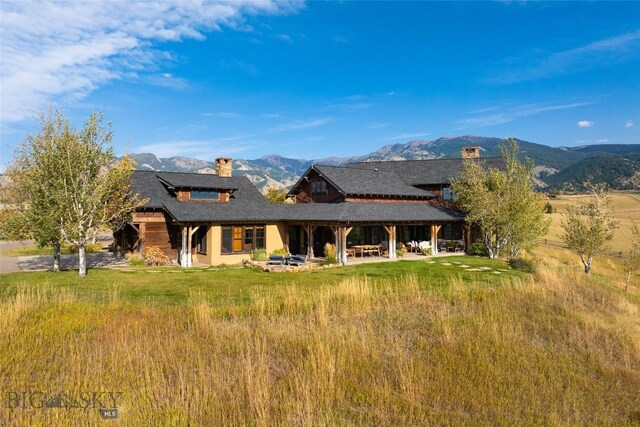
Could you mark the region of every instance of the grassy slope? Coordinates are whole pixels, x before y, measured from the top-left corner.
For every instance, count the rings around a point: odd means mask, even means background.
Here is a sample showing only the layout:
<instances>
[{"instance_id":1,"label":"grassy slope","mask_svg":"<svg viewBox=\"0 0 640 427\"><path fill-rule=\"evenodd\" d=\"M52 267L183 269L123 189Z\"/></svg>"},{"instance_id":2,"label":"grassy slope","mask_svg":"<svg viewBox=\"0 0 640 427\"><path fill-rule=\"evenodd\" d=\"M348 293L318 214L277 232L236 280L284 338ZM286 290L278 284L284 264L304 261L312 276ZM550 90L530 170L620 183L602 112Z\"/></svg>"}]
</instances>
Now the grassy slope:
<instances>
[{"instance_id":1,"label":"grassy slope","mask_svg":"<svg viewBox=\"0 0 640 427\"><path fill-rule=\"evenodd\" d=\"M619 227L616 231L614 239L608 246L611 251L629 251L631 243L631 221L633 220L640 225L640 198L633 194L626 193L613 193L612 198L615 211L615 217L619 222ZM562 214L566 212L567 206L571 205L584 196L562 196L550 201L554 208L554 213L551 214L552 222L550 229L546 236L549 240L556 241L561 241L562 228L561 226Z\"/></svg>"},{"instance_id":2,"label":"grassy slope","mask_svg":"<svg viewBox=\"0 0 640 427\"><path fill-rule=\"evenodd\" d=\"M215 425L340 424L397 425L634 424L640 422L640 357L639 288L624 294L605 277L588 278L562 267L563 261L540 267L536 277L510 272L499 275L479 272L465 278L458 267L439 264L408 262L371 265L300 274L268 274L243 271L202 271L185 273L107 272L96 270L82 282L70 275L21 274L3 275L0 308L0 390L38 389L76 391L90 389L123 391L119 414L122 425ZM70 425L100 423L96 411L60 410L10 411L0 407L0 418L22 424ZM140 293L157 293L152 305L140 300ZM99 289L118 281L118 290L105 294ZM181 289L179 298L163 287L171 285Z\"/></svg>"}]
</instances>

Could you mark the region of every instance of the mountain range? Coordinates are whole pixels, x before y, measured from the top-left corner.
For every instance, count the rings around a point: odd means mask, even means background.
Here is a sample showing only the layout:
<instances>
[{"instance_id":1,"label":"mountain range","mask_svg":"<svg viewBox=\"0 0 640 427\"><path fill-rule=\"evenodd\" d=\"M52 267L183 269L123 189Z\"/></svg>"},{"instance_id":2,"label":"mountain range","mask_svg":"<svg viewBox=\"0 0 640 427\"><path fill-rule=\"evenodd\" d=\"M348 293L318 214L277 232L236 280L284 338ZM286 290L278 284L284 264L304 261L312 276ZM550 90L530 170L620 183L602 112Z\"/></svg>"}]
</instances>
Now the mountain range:
<instances>
[{"instance_id":1,"label":"mountain range","mask_svg":"<svg viewBox=\"0 0 640 427\"><path fill-rule=\"evenodd\" d=\"M566 190L580 190L582 182L591 177L594 181L604 180L614 189L640 189L640 144L606 144L575 147L553 147L521 140L518 140L522 156L530 158L534 161L538 187ZM289 158L274 154L251 160L241 159L233 159L233 174L246 175L262 192L271 187L287 188L294 184L311 164L340 165L355 161L404 160L411 160L445 158L458 158L462 147L471 146L480 146L482 157L500 156L500 144L505 142L503 138L474 136L461 136L457 137L444 137L432 141L420 140L383 146L377 150L361 156L345 157L331 157L307 160ZM159 158L151 153L131 154L137 164L136 169L184 172L211 173L215 171L214 162L184 157Z\"/></svg>"}]
</instances>

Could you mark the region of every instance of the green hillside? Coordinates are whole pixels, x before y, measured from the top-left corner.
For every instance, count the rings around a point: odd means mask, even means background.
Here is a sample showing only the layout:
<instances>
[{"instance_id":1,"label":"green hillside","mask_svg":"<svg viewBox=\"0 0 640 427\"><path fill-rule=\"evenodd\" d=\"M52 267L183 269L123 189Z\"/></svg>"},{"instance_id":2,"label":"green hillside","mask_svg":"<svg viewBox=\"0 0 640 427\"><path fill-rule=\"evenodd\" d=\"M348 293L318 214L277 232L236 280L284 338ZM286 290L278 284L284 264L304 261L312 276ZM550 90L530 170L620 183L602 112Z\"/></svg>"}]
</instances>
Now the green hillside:
<instances>
[{"instance_id":1,"label":"green hillside","mask_svg":"<svg viewBox=\"0 0 640 427\"><path fill-rule=\"evenodd\" d=\"M614 189L625 190L640 189L640 154L628 154L630 155L618 156L607 155L587 158L553 175L546 177L545 182L553 189L557 189L567 191L581 191L585 189L583 184L587 181L607 183L610 188Z\"/></svg>"}]
</instances>

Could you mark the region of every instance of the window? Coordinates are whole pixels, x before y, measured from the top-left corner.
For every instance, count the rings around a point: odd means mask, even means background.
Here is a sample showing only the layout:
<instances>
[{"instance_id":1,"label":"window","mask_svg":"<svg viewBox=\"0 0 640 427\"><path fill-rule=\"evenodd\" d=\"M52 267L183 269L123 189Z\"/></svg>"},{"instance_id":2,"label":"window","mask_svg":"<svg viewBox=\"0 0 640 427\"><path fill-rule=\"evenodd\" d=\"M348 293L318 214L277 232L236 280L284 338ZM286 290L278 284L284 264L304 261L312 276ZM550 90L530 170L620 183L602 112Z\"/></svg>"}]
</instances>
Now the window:
<instances>
[{"instance_id":1,"label":"window","mask_svg":"<svg viewBox=\"0 0 640 427\"><path fill-rule=\"evenodd\" d=\"M454 194L450 187L444 187L443 189L442 196L443 200L448 201L449 201L453 200L454 196Z\"/></svg>"},{"instance_id":2,"label":"window","mask_svg":"<svg viewBox=\"0 0 640 427\"><path fill-rule=\"evenodd\" d=\"M249 225L245 226L222 226L222 246L221 251L223 254L242 253L246 253L256 249L262 249L266 248L265 229L265 225Z\"/></svg>"},{"instance_id":3,"label":"window","mask_svg":"<svg viewBox=\"0 0 640 427\"><path fill-rule=\"evenodd\" d=\"M190 198L193 200L218 200L219 198L219 194L217 191L205 190L191 190L191 194Z\"/></svg>"},{"instance_id":4,"label":"window","mask_svg":"<svg viewBox=\"0 0 640 427\"><path fill-rule=\"evenodd\" d=\"M312 194L326 193L327 189L326 188L326 182L324 181L313 181L312 180L311 185Z\"/></svg>"},{"instance_id":5,"label":"window","mask_svg":"<svg viewBox=\"0 0 640 427\"><path fill-rule=\"evenodd\" d=\"M200 226L196 233L196 238L197 252L201 254L206 254L207 252L207 237L208 227L204 226Z\"/></svg>"}]
</instances>

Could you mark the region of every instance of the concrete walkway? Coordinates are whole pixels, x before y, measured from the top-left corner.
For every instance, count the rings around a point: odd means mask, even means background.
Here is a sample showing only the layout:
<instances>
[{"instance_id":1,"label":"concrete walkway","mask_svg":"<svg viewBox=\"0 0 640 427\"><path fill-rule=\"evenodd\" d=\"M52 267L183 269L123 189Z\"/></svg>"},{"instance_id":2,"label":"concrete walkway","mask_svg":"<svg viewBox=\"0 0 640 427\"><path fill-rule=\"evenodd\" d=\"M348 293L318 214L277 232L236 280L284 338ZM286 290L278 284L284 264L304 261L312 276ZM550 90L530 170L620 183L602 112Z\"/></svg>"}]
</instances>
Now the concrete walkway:
<instances>
[{"instance_id":1,"label":"concrete walkway","mask_svg":"<svg viewBox=\"0 0 640 427\"><path fill-rule=\"evenodd\" d=\"M20 271L19 265L19 261L17 257L12 257L3 255L5 251L13 249L17 247L33 244L33 242L2 241L0 241L0 273L7 273Z\"/></svg>"},{"instance_id":2,"label":"concrete walkway","mask_svg":"<svg viewBox=\"0 0 640 427\"><path fill-rule=\"evenodd\" d=\"M34 245L34 241L0 241L0 273L7 273L21 271L45 271L53 269L53 257L50 255L13 257L3 255L5 251L22 246ZM124 266L128 265L126 259L117 257L112 252L101 252L97 253L86 254L87 268L105 267ZM60 266L60 270L72 270L78 268L78 254L69 254L67 255L61 255Z\"/></svg>"}]
</instances>

